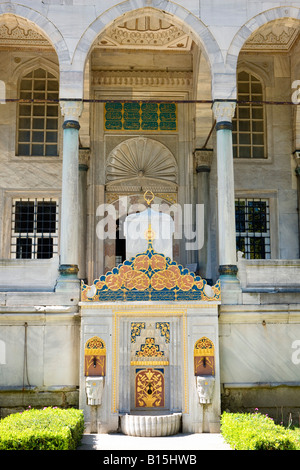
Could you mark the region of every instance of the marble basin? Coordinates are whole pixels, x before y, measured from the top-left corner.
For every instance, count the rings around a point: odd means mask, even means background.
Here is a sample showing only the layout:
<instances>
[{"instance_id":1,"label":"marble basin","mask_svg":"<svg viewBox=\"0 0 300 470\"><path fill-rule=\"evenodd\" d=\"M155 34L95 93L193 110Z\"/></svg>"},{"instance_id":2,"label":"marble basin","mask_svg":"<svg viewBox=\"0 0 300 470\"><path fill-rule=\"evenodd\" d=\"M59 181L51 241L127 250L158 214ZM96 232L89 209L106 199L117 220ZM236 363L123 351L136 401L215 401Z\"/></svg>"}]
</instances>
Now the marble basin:
<instances>
[{"instance_id":1,"label":"marble basin","mask_svg":"<svg viewBox=\"0 0 300 470\"><path fill-rule=\"evenodd\" d=\"M127 414L121 417L121 432L129 436L150 437L155 437L172 435L176 434L180 431L182 414L180 413L173 413L169 414L144 415L132 414Z\"/></svg>"}]
</instances>

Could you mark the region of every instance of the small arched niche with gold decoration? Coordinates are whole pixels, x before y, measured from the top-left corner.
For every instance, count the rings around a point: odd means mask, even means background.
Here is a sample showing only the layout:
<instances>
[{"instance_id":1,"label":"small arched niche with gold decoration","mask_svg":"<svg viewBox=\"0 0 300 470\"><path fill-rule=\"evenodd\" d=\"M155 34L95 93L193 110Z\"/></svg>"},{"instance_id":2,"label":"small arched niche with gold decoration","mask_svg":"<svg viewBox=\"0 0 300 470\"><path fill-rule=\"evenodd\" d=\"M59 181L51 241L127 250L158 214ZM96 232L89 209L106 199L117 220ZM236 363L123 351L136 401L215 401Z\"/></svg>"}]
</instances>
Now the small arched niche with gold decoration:
<instances>
[{"instance_id":1,"label":"small arched niche with gold decoration","mask_svg":"<svg viewBox=\"0 0 300 470\"><path fill-rule=\"evenodd\" d=\"M213 342L207 337L202 337L195 343L194 350L194 376L215 376L215 351Z\"/></svg>"},{"instance_id":2,"label":"small arched niche with gold decoration","mask_svg":"<svg viewBox=\"0 0 300 470\"><path fill-rule=\"evenodd\" d=\"M104 342L100 337L94 336L88 340L85 344L84 355L84 370L85 376L106 376L106 347Z\"/></svg>"}]
</instances>

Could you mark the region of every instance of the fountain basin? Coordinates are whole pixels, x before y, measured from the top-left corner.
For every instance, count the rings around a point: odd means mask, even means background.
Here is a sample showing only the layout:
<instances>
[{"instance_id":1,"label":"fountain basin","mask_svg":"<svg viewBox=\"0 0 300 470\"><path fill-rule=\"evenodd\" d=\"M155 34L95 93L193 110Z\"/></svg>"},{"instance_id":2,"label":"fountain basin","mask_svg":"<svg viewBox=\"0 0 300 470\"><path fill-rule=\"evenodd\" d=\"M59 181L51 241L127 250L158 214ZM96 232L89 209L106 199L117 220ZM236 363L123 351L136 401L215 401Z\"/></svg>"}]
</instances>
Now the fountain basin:
<instances>
[{"instance_id":1,"label":"fountain basin","mask_svg":"<svg viewBox=\"0 0 300 470\"><path fill-rule=\"evenodd\" d=\"M182 415L181 413L171 413L169 414L141 415L135 414L127 414L121 417L121 432L129 436L150 437L156 437L167 436L176 434L180 431Z\"/></svg>"}]
</instances>

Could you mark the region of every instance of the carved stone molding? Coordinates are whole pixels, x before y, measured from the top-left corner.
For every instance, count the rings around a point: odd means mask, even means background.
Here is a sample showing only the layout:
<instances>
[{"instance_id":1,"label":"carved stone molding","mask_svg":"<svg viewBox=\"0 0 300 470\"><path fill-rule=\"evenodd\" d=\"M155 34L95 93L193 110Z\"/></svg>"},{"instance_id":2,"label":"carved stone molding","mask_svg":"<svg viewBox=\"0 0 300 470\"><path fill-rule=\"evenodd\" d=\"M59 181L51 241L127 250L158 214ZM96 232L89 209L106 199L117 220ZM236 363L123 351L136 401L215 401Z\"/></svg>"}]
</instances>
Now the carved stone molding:
<instances>
[{"instance_id":1,"label":"carved stone molding","mask_svg":"<svg viewBox=\"0 0 300 470\"><path fill-rule=\"evenodd\" d=\"M107 186L111 183L111 187L115 187L117 182L128 187L135 187L142 188L152 183L152 186L157 186L157 189L166 187L164 182L176 184L177 180L177 164L173 155L167 147L155 140L143 137L138 137L125 140L112 150L107 160L106 171L106 180Z\"/></svg>"},{"instance_id":2,"label":"carved stone molding","mask_svg":"<svg viewBox=\"0 0 300 470\"><path fill-rule=\"evenodd\" d=\"M188 34L183 31L179 26L157 16L153 10L144 11L142 14L138 14L131 18L114 23L105 33L100 36L95 43L94 47L99 48L116 48L120 49L124 48L145 49L166 49L191 50L192 41Z\"/></svg>"},{"instance_id":3,"label":"carved stone molding","mask_svg":"<svg viewBox=\"0 0 300 470\"><path fill-rule=\"evenodd\" d=\"M160 86L191 87L193 83L193 76L192 72L182 72L174 71L176 72L152 71L97 71L93 73L93 77L92 82L93 86Z\"/></svg>"},{"instance_id":4,"label":"carved stone molding","mask_svg":"<svg viewBox=\"0 0 300 470\"><path fill-rule=\"evenodd\" d=\"M3 15L0 20L0 35L1 49L9 48L13 47L19 49L21 48L36 47L44 49L45 48L52 48L52 46L46 38L41 34L37 31L32 28L32 24L30 23L24 18L19 17L17 18L11 15Z\"/></svg>"},{"instance_id":5,"label":"carved stone molding","mask_svg":"<svg viewBox=\"0 0 300 470\"><path fill-rule=\"evenodd\" d=\"M286 24L282 24L281 21L278 21L264 26L257 31L253 33L247 41L243 48L243 51L247 51L268 50L289 51L294 44L298 36L299 31L298 26L287 26Z\"/></svg>"}]
</instances>

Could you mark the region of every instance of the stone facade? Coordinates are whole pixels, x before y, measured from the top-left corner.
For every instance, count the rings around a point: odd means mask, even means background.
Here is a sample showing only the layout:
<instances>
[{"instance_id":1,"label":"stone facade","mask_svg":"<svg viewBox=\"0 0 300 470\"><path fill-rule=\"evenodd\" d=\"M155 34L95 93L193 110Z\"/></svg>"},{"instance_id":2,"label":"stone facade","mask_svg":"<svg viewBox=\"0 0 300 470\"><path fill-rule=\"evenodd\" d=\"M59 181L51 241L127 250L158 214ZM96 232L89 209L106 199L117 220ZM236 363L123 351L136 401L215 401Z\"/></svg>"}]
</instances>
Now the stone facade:
<instances>
[{"instance_id":1,"label":"stone facade","mask_svg":"<svg viewBox=\"0 0 300 470\"><path fill-rule=\"evenodd\" d=\"M85 342L92 336L100 335L107 345L107 374L99 416L100 432L119 429L119 414L130 412L130 384L126 384L128 363L112 372L113 341L120 341L113 328L117 325L114 306L82 303L80 280L89 285L123 261L124 245L103 236L105 210L113 210L119 231L125 214L148 207L143 196L148 190L155 196L151 203L171 214L175 207L183 208L204 206L203 224L195 229L195 219L183 219L181 235L173 239L173 260L215 285L220 279L222 298L210 320L186 303L187 329L191 328L193 338L174 365L187 372L186 381L176 378L180 397L170 397L168 411L183 413L183 425L192 432L215 431L218 408L236 410L265 409L277 419L283 420L291 412L298 416L300 404L295 397L299 391L300 303L299 280L299 203L300 199L298 86L300 77L299 47L300 2L236 0L229 1L181 0L72 1L37 0L0 3L0 241L0 417L25 406L76 405L86 409L87 421L95 423L86 402L83 368ZM198 396L192 365L194 341L209 334L218 351L218 380L214 393L221 395L206 423ZM54 205L56 209L49 236L52 251L45 256L44 231L39 222L39 211L46 215ZM113 394L126 389L126 403L113 409L107 386L117 372ZM138 306L137 320L152 319L148 311L155 307L151 301ZM126 314L121 317L123 345L129 341ZM197 417L195 424L185 411L186 399ZM204 242L190 250L194 232ZM170 316L177 301L165 304ZM124 303L123 313L132 307ZM171 353L177 357L175 342Z\"/></svg>"}]
</instances>

